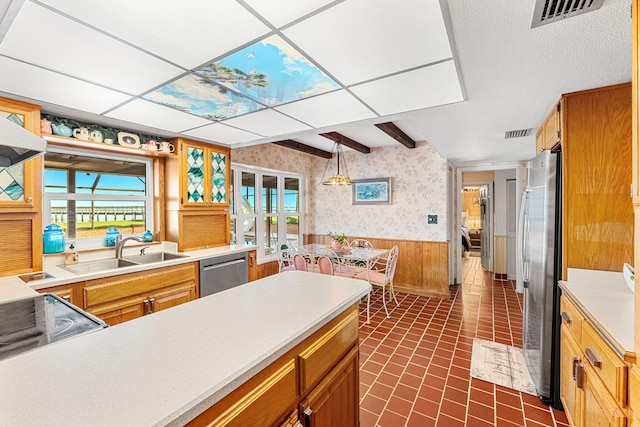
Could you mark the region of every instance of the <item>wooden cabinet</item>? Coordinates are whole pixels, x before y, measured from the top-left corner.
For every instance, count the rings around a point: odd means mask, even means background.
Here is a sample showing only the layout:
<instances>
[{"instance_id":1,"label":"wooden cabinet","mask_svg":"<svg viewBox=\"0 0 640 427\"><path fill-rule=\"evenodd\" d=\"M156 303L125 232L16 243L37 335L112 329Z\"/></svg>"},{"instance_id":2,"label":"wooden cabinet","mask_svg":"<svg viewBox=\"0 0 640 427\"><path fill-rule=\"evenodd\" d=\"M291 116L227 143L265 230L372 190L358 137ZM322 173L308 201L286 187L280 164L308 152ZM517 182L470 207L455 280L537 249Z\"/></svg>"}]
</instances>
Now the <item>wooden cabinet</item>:
<instances>
[{"instance_id":1,"label":"wooden cabinet","mask_svg":"<svg viewBox=\"0 0 640 427\"><path fill-rule=\"evenodd\" d=\"M567 268L574 268L611 271L620 271L623 263L633 264L634 255L633 240L634 217L630 188L632 177L632 166L629 160L632 154L631 95L631 84L627 83L562 95L561 101L561 136L563 193L562 216L562 236L563 278L566 279Z\"/></svg>"},{"instance_id":2,"label":"wooden cabinet","mask_svg":"<svg viewBox=\"0 0 640 427\"><path fill-rule=\"evenodd\" d=\"M359 418L358 410L359 389L357 370L359 369L358 362L358 348L354 347L308 396L300 405L300 412L304 420L304 427L319 427L332 425L339 426L350 426L357 427Z\"/></svg>"},{"instance_id":3,"label":"wooden cabinet","mask_svg":"<svg viewBox=\"0 0 640 427\"><path fill-rule=\"evenodd\" d=\"M248 262L248 280L249 282L259 279L258 275L257 254L257 250L252 250L247 252Z\"/></svg>"},{"instance_id":4,"label":"wooden cabinet","mask_svg":"<svg viewBox=\"0 0 640 427\"><path fill-rule=\"evenodd\" d=\"M25 273L42 270L42 217L41 213L42 199L42 159L39 157L16 165L0 168L0 228L2 232L0 239L0 245L3 249L0 253L0 276L5 276ZM36 135L40 135L40 107L32 104L0 98L0 115L10 119Z\"/></svg>"},{"instance_id":5,"label":"wooden cabinet","mask_svg":"<svg viewBox=\"0 0 640 427\"><path fill-rule=\"evenodd\" d=\"M47 293L53 293L71 303L79 307L83 307L82 298L82 289L85 282L79 282L71 284L63 285L47 288L39 289L38 292L42 294Z\"/></svg>"},{"instance_id":6,"label":"wooden cabinet","mask_svg":"<svg viewBox=\"0 0 640 427\"><path fill-rule=\"evenodd\" d=\"M577 313L579 309L563 294L561 301L562 321L560 343L560 392L564 409L571 426L576 427L607 426L627 426L627 366L590 323L579 316L572 318L566 314L572 311ZM581 338L577 338L573 333L581 330ZM578 323L581 328L575 328Z\"/></svg>"},{"instance_id":7,"label":"wooden cabinet","mask_svg":"<svg viewBox=\"0 0 640 427\"><path fill-rule=\"evenodd\" d=\"M544 150L550 150L557 146L560 143L562 134L561 129L562 122L561 117L562 105L562 101L558 101L544 121L536 133L536 153L539 153Z\"/></svg>"},{"instance_id":8,"label":"wooden cabinet","mask_svg":"<svg viewBox=\"0 0 640 427\"><path fill-rule=\"evenodd\" d=\"M193 141L183 138L175 138L172 142L176 148L176 155L168 157L165 162L166 222L166 239L177 242L179 251L201 249L230 244L229 224L230 162L230 149Z\"/></svg>"},{"instance_id":9,"label":"wooden cabinet","mask_svg":"<svg viewBox=\"0 0 640 427\"><path fill-rule=\"evenodd\" d=\"M134 273L87 281L84 286L83 293L84 309L102 319L109 325L114 325L181 304L197 298L198 280L198 263L190 263L161 268Z\"/></svg>"},{"instance_id":10,"label":"wooden cabinet","mask_svg":"<svg viewBox=\"0 0 640 427\"><path fill-rule=\"evenodd\" d=\"M357 427L359 422L358 304L354 304L326 325L272 363L190 422L188 426L297 426L303 418L308 426L326 426Z\"/></svg>"}]
</instances>

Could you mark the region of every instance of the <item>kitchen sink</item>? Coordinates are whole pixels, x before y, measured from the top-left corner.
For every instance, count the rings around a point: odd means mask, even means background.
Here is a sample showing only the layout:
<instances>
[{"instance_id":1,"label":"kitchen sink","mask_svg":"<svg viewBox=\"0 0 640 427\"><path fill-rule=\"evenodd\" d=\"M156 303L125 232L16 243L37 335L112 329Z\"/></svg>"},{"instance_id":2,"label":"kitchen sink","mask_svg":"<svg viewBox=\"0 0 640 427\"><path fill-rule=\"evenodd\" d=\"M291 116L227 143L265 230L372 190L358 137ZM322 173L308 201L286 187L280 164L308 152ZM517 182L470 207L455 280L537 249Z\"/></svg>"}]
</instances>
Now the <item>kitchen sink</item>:
<instances>
[{"instance_id":1,"label":"kitchen sink","mask_svg":"<svg viewBox=\"0 0 640 427\"><path fill-rule=\"evenodd\" d=\"M95 261L81 262L77 264L69 265L60 265L59 267L76 274L84 274L102 271L124 267L138 265L139 263L122 259L109 258Z\"/></svg>"},{"instance_id":2,"label":"kitchen sink","mask_svg":"<svg viewBox=\"0 0 640 427\"><path fill-rule=\"evenodd\" d=\"M145 264L158 262L181 258L185 258L188 256L174 253L166 252L156 252L142 255L128 256L122 260L130 261L136 264Z\"/></svg>"}]
</instances>

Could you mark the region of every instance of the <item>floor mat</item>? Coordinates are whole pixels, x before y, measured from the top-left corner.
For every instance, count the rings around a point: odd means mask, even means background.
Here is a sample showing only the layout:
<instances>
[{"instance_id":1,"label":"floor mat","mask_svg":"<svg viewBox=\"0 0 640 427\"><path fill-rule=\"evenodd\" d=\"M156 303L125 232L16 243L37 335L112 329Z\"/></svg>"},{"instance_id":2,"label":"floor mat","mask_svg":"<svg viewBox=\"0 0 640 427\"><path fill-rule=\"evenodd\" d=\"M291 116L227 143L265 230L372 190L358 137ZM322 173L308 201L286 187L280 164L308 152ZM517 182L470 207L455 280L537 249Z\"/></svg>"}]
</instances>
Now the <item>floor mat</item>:
<instances>
[{"instance_id":1,"label":"floor mat","mask_svg":"<svg viewBox=\"0 0 640 427\"><path fill-rule=\"evenodd\" d=\"M528 371L522 350L518 348L481 339L475 338L473 343L472 352L471 367L470 371L472 377L517 390L528 394L537 395L535 386Z\"/></svg>"}]
</instances>

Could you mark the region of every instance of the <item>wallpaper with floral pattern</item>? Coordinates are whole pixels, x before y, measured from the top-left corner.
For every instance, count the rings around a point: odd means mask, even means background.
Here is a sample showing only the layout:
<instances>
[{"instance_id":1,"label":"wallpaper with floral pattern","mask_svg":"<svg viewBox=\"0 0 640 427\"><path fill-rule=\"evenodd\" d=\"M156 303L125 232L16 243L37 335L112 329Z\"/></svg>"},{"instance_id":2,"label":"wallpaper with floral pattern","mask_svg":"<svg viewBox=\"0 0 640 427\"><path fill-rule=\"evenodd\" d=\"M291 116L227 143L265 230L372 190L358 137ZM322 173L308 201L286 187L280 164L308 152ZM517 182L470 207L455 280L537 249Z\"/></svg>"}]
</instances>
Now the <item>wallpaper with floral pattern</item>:
<instances>
[{"instance_id":1,"label":"wallpaper with floral pattern","mask_svg":"<svg viewBox=\"0 0 640 427\"><path fill-rule=\"evenodd\" d=\"M392 147L374 148L367 154L351 151L345 153L349 176L353 179L382 178L392 177L392 205L352 205L352 187L327 187L320 184L328 160L270 144L234 149L231 155L232 162L303 174L306 178L305 198L307 207L306 223L307 233L323 234L334 233L365 237L431 241L446 241L446 191L447 161L426 142L420 142L414 150L400 145ZM438 215L437 224L427 224L427 215ZM335 156L329 165L327 173L335 173Z\"/></svg>"}]
</instances>

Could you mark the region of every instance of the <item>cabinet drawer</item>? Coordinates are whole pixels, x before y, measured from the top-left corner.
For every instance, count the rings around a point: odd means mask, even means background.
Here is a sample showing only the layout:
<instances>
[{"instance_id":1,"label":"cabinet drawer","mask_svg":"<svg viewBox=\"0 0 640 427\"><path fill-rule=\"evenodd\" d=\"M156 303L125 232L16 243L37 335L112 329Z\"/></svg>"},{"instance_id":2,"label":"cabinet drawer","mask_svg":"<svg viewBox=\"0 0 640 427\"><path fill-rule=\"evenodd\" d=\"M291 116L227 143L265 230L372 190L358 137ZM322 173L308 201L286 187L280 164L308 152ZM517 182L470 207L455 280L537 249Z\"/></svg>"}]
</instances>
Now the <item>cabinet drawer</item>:
<instances>
[{"instance_id":1,"label":"cabinet drawer","mask_svg":"<svg viewBox=\"0 0 640 427\"><path fill-rule=\"evenodd\" d=\"M358 341L358 315L357 311L353 311L341 321L323 335L311 345L299 354L300 378L300 390L302 394L319 381L332 368L336 361L342 358Z\"/></svg>"},{"instance_id":2,"label":"cabinet drawer","mask_svg":"<svg viewBox=\"0 0 640 427\"><path fill-rule=\"evenodd\" d=\"M581 342L582 338L582 325L584 318L577 308L564 294L561 298L560 307L562 322L567 328L577 342Z\"/></svg>"},{"instance_id":3,"label":"cabinet drawer","mask_svg":"<svg viewBox=\"0 0 640 427\"><path fill-rule=\"evenodd\" d=\"M589 364L597 376L602 382L606 388L620 406L625 407L627 396L627 367L620 357L618 357L591 324L584 322L582 330L582 343L581 348L585 356L585 364Z\"/></svg>"},{"instance_id":4,"label":"cabinet drawer","mask_svg":"<svg viewBox=\"0 0 640 427\"><path fill-rule=\"evenodd\" d=\"M88 281L84 290L84 298L85 308L118 300L140 294L149 293L173 285L188 282L192 282L197 281L197 263L189 263L177 266L167 267L150 270Z\"/></svg>"},{"instance_id":5,"label":"cabinet drawer","mask_svg":"<svg viewBox=\"0 0 640 427\"><path fill-rule=\"evenodd\" d=\"M245 387L251 385L246 391L242 387L237 391L203 413L187 425L192 426L269 426L276 425L290 410L297 397L296 390L296 382L295 359L291 359L258 383L255 383L253 379L249 383L245 383Z\"/></svg>"}]
</instances>

